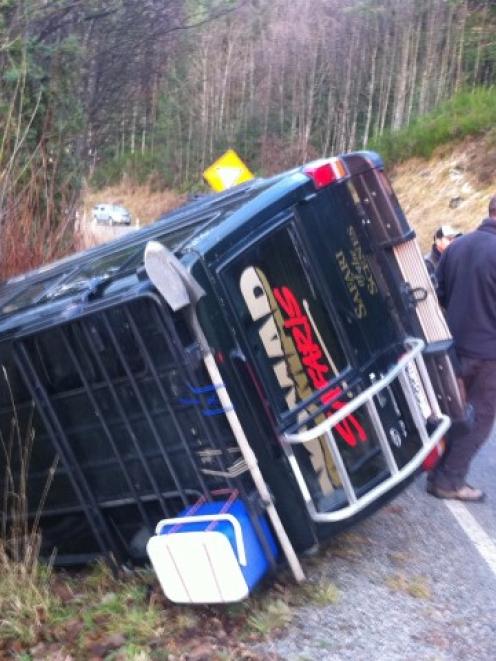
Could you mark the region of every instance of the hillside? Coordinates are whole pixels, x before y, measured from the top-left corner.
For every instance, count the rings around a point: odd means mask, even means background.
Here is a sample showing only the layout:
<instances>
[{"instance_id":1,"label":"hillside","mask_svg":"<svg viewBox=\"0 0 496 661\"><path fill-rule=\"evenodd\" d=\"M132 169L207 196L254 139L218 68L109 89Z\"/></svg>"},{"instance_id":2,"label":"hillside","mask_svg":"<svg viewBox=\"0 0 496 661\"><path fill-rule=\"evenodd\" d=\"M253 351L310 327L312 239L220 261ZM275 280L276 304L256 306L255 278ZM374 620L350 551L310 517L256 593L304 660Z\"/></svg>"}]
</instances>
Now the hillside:
<instances>
[{"instance_id":1,"label":"hillside","mask_svg":"<svg viewBox=\"0 0 496 661\"><path fill-rule=\"evenodd\" d=\"M390 173L399 200L410 222L416 230L420 242L424 251L429 248L434 230L441 224L450 224L464 232L468 231L476 227L482 218L487 217L487 207L490 196L496 193L496 140L493 133L481 137L464 139L461 143L440 146L430 159L412 158L396 166Z\"/></svg>"},{"instance_id":2,"label":"hillside","mask_svg":"<svg viewBox=\"0 0 496 661\"><path fill-rule=\"evenodd\" d=\"M442 224L450 224L464 232L474 228L486 214L489 197L496 192L496 139L491 132L484 136L465 138L462 142L439 147L429 159L411 158L388 170L401 204L410 222L415 229L423 250L428 251L434 230ZM141 224L147 224L185 201L185 197L167 189L163 191L150 191L147 186L125 183L96 191L87 191L83 206L83 218L90 219L92 206L100 202L121 204L127 207ZM111 239L115 230L108 227L99 227L97 234L92 226L85 234L84 246Z\"/></svg>"},{"instance_id":3,"label":"hillside","mask_svg":"<svg viewBox=\"0 0 496 661\"><path fill-rule=\"evenodd\" d=\"M7 0L0 3L0 137L0 280L66 255L78 247L73 231L86 182L98 189L119 183L125 175L138 184L154 180L171 189L187 192L195 188L200 173L231 145L236 148L255 172L274 174L325 154L338 153L377 143L390 164L443 143L496 126L496 5L494 0L287 0L217 0L205 3L186 0L119 2L112 0L30 0L26 3Z\"/></svg>"}]
</instances>

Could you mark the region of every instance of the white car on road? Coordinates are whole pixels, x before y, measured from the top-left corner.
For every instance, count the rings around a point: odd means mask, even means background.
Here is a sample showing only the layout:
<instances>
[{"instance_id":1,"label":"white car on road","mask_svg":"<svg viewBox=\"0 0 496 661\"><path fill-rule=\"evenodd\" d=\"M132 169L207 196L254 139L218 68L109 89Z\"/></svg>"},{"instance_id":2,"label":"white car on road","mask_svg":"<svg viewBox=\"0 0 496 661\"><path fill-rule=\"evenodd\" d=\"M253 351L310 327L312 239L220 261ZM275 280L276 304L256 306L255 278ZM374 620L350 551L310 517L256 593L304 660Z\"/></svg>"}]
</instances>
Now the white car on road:
<instances>
[{"instance_id":1,"label":"white car on road","mask_svg":"<svg viewBox=\"0 0 496 661\"><path fill-rule=\"evenodd\" d=\"M92 213L93 220L99 224L107 224L112 225L116 224L127 225L131 225L131 213L124 207L119 205L103 203L105 204L98 204L93 208Z\"/></svg>"}]
</instances>

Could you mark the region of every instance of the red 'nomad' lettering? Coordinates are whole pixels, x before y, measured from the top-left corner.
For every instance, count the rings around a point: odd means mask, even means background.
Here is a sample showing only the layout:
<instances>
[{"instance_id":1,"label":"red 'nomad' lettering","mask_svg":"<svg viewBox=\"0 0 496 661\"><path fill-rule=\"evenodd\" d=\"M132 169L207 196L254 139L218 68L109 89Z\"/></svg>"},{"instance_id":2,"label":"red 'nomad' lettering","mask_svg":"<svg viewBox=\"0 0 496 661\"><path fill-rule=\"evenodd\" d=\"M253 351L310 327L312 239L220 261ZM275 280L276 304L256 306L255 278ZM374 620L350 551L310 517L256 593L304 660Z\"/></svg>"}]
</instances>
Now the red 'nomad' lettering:
<instances>
[{"instance_id":1,"label":"red 'nomad' lettering","mask_svg":"<svg viewBox=\"0 0 496 661\"><path fill-rule=\"evenodd\" d=\"M310 322L307 315L302 313L299 303L291 290L287 287L273 289L274 295L278 303L288 318L284 323L284 327L290 331L308 376L315 388L320 389L327 385L326 375L329 371L329 365L325 362L322 349L315 339ZM357 437L362 442L368 440L365 430L355 416L351 414L335 426L336 430L344 441L351 447L355 447L357 443ZM342 409L345 403L336 398L343 392L341 388L337 387L323 394L320 400L325 404L332 401L330 410L335 411Z\"/></svg>"}]
</instances>

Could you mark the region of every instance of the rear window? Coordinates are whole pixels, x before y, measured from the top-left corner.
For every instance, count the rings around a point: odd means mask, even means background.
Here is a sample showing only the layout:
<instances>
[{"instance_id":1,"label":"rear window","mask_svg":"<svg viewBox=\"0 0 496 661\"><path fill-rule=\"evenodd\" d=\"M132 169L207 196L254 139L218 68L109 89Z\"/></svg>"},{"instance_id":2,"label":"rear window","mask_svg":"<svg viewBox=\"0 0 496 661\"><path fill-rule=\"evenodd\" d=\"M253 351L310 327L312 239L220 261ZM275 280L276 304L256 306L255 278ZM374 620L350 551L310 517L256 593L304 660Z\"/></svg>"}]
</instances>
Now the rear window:
<instances>
[{"instance_id":1,"label":"rear window","mask_svg":"<svg viewBox=\"0 0 496 661\"><path fill-rule=\"evenodd\" d=\"M226 279L230 300L237 316L255 367L271 397L272 404L281 417L300 403L313 395L348 366L336 332L326 311L318 292L308 277L308 268L304 267L305 256L291 223L288 223L266 236L244 252L227 268Z\"/></svg>"}]
</instances>

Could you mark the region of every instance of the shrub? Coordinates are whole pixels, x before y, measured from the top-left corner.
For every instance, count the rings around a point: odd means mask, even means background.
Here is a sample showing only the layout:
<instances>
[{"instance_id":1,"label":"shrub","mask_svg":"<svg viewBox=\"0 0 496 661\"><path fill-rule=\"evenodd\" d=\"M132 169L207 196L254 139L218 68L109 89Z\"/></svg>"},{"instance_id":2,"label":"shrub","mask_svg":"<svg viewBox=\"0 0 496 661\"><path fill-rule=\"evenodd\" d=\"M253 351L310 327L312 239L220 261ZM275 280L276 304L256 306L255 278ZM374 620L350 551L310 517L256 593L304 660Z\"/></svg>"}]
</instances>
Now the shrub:
<instances>
[{"instance_id":1,"label":"shrub","mask_svg":"<svg viewBox=\"0 0 496 661\"><path fill-rule=\"evenodd\" d=\"M437 147L450 142L460 140L467 136L480 134L491 130L496 122L496 88L490 87L461 91L429 114L417 118L407 127L395 132L388 132L369 141L367 148L379 152L387 164L393 164L414 156L429 158Z\"/></svg>"}]
</instances>

